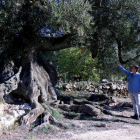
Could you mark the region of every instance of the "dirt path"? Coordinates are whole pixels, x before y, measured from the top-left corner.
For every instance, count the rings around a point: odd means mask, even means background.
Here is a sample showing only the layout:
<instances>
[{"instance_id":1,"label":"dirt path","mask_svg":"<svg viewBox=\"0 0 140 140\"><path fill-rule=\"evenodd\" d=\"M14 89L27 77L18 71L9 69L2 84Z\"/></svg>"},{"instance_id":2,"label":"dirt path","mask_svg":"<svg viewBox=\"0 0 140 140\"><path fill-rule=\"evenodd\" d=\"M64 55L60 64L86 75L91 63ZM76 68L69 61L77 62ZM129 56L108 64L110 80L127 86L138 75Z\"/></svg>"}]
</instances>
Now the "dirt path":
<instances>
[{"instance_id":1,"label":"dirt path","mask_svg":"<svg viewBox=\"0 0 140 140\"><path fill-rule=\"evenodd\" d=\"M100 119L100 118L96 120L82 120L84 121L79 120L75 120L75 122L77 122L83 125L82 128L74 128L65 130L61 130L56 132L47 132L47 133L42 131L34 132L30 132L28 128L24 127L26 128L20 126L10 130L6 130L2 131L0 136L0 140L44 140L88 140L140 140L140 121L138 120L129 119L126 121L120 118L119 122L115 120L119 119L115 117L114 122L113 122L109 121L112 120L113 121L114 115L113 118L108 118L108 122L104 117L105 121ZM105 125L106 123L106 127L96 127L95 124L97 124L101 123L102 121Z\"/></svg>"},{"instance_id":2,"label":"dirt path","mask_svg":"<svg viewBox=\"0 0 140 140\"><path fill-rule=\"evenodd\" d=\"M101 131L97 132L89 131L85 133L79 134L75 134L72 132L67 132L67 134L65 134L70 136L64 138L60 137L62 138L51 139L54 140L61 140L59 139L64 140L140 140L140 127L138 126L127 126L129 125L123 127L126 127L122 129L113 130L109 130Z\"/></svg>"},{"instance_id":3,"label":"dirt path","mask_svg":"<svg viewBox=\"0 0 140 140\"><path fill-rule=\"evenodd\" d=\"M43 134L36 136L35 134L21 135L21 133L14 133L10 134L8 133L3 137L0 138L0 140L28 140L26 139L33 140L66 140L140 140L140 126L133 126L127 125L123 127L125 128L121 128L116 130L112 130L94 131L89 131L80 133L80 132L69 131L65 132L51 134L51 135ZM51 136L52 134L54 136Z\"/></svg>"}]
</instances>

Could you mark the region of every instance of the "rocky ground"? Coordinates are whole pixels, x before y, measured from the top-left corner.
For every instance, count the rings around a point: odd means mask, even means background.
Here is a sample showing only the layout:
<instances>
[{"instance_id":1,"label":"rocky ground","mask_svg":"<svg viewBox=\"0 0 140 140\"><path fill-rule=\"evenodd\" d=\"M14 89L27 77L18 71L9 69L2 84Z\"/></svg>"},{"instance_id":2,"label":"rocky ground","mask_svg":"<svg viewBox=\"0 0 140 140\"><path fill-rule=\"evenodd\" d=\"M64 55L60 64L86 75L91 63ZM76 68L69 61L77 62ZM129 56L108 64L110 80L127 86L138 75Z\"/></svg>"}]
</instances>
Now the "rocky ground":
<instances>
[{"instance_id":1,"label":"rocky ground","mask_svg":"<svg viewBox=\"0 0 140 140\"><path fill-rule=\"evenodd\" d=\"M17 122L16 124L12 126L7 129L4 129L0 131L0 140L28 140L26 139L33 140L42 140L46 139L53 140L86 140L84 139L93 140L119 140L117 139L124 140L140 140L140 121L130 118L131 115L133 115L133 109L130 107L122 107L118 109L111 110L112 115L107 115L103 114L97 117L82 115L84 116L78 116L71 118L62 116L61 121L76 124L76 127L72 126L66 129L61 129L57 127L50 126L49 128L43 128L36 132L31 130L34 126L29 127L21 126L19 126ZM130 102L130 98L121 98L115 97L116 102L121 102L125 101L126 102Z\"/></svg>"}]
</instances>

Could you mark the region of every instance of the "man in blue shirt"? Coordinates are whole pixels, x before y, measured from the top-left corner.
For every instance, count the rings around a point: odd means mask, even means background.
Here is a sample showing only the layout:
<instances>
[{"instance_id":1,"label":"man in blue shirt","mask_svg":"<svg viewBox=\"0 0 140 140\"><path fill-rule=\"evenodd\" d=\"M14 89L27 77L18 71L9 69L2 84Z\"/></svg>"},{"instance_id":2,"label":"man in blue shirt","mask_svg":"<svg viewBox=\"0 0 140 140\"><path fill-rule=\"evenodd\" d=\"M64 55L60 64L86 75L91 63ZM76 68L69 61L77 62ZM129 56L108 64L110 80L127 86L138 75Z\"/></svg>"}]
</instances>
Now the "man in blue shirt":
<instances>
[{"instance_id":1,"label":"man in blue shirt","mask_svg":"<svg viewBox=\"0 0 140 140\"><path fill-rule=\"evenodd\" d=\"M124 69L120 64L116 63L120 70L126 74L128 76L129 80L128 88L130 95L131 100L133 104L134 114L134 116L131 116L132 118L140 120L140 74L138 73L139 67L138 65L134 65L132 68L132 72L130 72Z\"/></svg>"}]
</instances>

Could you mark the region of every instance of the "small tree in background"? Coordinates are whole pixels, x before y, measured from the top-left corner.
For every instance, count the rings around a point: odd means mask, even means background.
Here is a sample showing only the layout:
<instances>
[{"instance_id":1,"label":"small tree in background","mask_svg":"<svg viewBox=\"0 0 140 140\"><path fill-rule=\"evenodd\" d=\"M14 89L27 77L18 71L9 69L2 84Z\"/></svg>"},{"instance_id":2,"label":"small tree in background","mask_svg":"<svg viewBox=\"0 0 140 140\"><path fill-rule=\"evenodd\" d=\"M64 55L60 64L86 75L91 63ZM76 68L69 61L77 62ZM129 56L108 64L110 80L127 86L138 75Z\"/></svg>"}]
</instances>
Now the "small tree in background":
<instances>
[{"instance_id":1,"label":"small tree in background","mask_svg":"<svg viewBox=\"0 0 140 140\"><path fill-rule=\"evenodd\" d=\"M68 79L72 78L73 77L80 77L84 80L93 80L98 81L99 79L99 70L97 70L95 66L96 66L98 61L96 59L92 59L91 53L86 50L81 51L81 49L77 48L69 48L60 51L57 58L58 58L58 64L57 62L58 68L58 74L62 76L65 76L62 74L66 74Z\"/></svg>"}]
</instances>

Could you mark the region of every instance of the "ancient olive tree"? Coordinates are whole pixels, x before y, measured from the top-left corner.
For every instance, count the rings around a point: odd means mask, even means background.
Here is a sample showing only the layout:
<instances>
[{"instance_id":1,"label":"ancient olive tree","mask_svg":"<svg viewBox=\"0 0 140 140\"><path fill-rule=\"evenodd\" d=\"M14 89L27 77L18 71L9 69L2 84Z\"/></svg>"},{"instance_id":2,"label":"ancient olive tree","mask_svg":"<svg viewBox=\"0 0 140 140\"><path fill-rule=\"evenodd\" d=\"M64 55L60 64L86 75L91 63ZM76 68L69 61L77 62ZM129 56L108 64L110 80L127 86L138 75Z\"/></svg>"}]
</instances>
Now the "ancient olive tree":
<instances>
[{"instance_id":1,"label":"ancient olive tree","mask_svg":"<svg viewBox=\"0 0 140 140\"><path fill-rule=\"evenodd\" d=\"M43 62L42 55L47 51L54 51L74 46L78 42L80 42L80 38L84 37L91 21L90 15L88 13L90 10L90 6L88 2L84 2L81 0L73 0L69 1L57 0L18 0L0 0L0 34L1 32L0 41L0 89L1 99L5 95L7 95L11 93L17 96L21 96L29 100L31 105L33 108L30 112L21 119L21 124L25 124L28 125L36 120L37 117L44 112L45 108L47 111L47 106L45 107L40 104L48 101L57 100L57 96L56 92L55 87L57 80L57 74L54 67L47 63ZM44 118L48 116L49 112L49 108Z\"/></svg>"}]
</instances>

